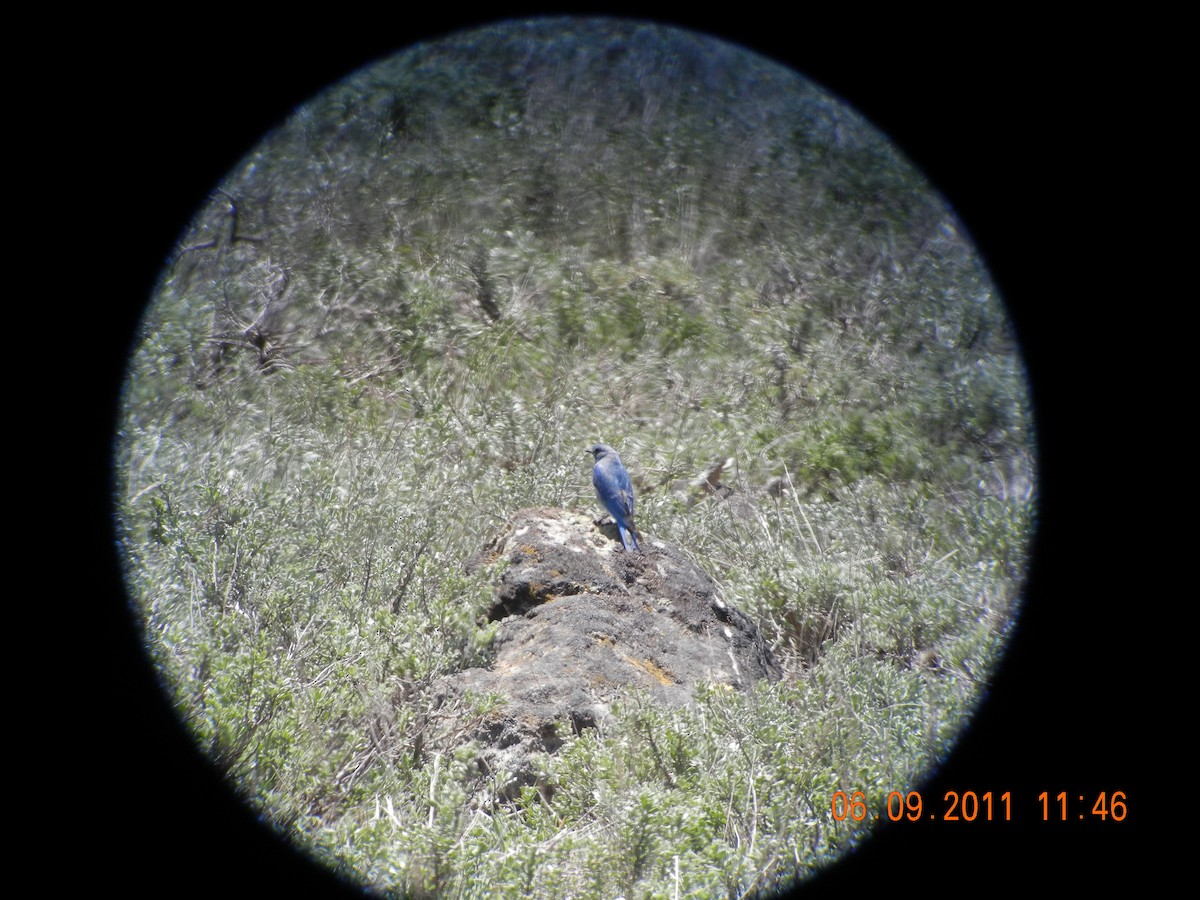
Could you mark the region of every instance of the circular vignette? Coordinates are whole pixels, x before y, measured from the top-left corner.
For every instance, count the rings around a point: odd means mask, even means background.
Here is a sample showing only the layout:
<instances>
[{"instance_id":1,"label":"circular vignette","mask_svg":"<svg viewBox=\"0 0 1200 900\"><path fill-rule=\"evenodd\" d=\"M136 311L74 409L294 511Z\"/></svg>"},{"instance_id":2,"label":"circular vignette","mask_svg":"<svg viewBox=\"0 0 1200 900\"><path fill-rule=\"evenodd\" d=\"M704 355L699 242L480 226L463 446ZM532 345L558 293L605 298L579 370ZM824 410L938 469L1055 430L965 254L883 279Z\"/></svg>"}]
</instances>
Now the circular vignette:
<instances>
[{"instance_id":1,"label":"circular vignette","mask_svg":"<svg viewBox=\"0 0 1200 900\"><path fill-rule=\"evenodd\" d=\"M550 431L568 436L620 425L653 470L683 474L732 449L740 467L737 492L776 510L780 484L802 530L765 532L765 557L731 560L719 529L694 535L688 505L653 507L658 529L691 539L786 656L791 694L774 702L820 709L805 722L818 732L856 721L860 705L908 698L957 717L915 729L925 746L899 763L891 752L807 760L808 796L783 848L808 840L821 849L792 871L763 859L738 865L786 882L830 863L865 834L814 820L850 770L867 790L910 789L932 773L965 728L1011 629L1025 572L1035 474L1025 374L998 295L955 215L912 167L857 114L790 71L710 38L641 23L558 21L504 24L423 44L360 71L296 111L232 170L178 241L148 310L126 390L118 464L128 580L166 689L198 744L251 806L311 854L373 886L447 888L464 875L434 866L437 834L406 832L426 821L377 806L414 790L423 765L396 782L394 755L353 749L404 705L380 707L401 686L474 662L470 620L451 623L446 646L399 664L419 628L380 623L367 572L384 556L405 572L403 548L431 527L397 483L445 491L424 508L444 530L417 582L436 606L441 575L479 542L478 509L494 517L539 501L547 478L570 506L570 472L552 453L537 477L511 479L467 514L454 484L484 484L505 459L464 450L508 438L520 447L548 429L532 410L551 409ZM507 405L513 419L498 433L486 415L456 434L453 418ZM743 878L706 859L696 879ZM525 394L550 371L560 395ZM439 483L437 462L461 456L461 467ZM409 445L395 432L437 419ZM561 860L556 878L586 877ZM894 751L914 729L897 724Z\"/></svg>"}]
</instances>

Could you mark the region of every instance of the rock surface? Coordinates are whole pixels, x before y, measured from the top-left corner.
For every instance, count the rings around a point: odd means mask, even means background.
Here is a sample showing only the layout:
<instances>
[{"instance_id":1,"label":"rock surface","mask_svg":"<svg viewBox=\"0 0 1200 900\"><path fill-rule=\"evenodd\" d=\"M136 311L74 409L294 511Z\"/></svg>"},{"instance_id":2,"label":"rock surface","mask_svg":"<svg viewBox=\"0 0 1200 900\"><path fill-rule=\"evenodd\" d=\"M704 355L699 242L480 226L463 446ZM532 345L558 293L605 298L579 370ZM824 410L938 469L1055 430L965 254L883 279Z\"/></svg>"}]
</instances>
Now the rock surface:
<instances>
[{"instance_id":1,"label":"rock surface","mask_svg":"<svg viewBox=\"0 0 1200 900\"><path fill-rule=\"evenodd\" d=\"M672 546L640 534L643 553L625 553L613 525L597 527L589 517L561 509L527 509L519 512L470 561L472 571L495 565L499 568L490 619L501 620L491 667L467 669L432 684L440 720L424 736L425 747L447 750L473 739L480 749L478 763L482 774L504 776L501 794L511 796L533 780L532 756L556 751L571 734L603 723L615 699L637 693L666 706L682 706L692 701L697 683L717 684L743 690L758 679L778 680L782 672L753 621L720 600L711 578ZM472 714L468 697L495 699L482 714Z\"/></svg>"}]
</instances>

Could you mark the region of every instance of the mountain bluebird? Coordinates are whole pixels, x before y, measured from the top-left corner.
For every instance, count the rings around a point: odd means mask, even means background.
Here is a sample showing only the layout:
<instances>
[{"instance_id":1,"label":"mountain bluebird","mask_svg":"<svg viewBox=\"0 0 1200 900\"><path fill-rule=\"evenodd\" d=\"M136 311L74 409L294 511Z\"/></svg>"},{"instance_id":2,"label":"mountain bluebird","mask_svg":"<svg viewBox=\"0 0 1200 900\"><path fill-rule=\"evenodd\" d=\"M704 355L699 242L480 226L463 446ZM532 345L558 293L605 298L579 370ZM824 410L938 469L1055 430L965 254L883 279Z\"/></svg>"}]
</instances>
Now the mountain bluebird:
<instances>
[{"instance_id":1,"label":"mountain bluebird","mask_svg":"<svg viewBox=\"0 0 1200 900\"><path fill-rule=\"evenodd\" d=\"M593 483L597 497L616 522L625 551L630 552L631 547L640 551L634 530L633 516L634 506L634 495L630 478L615 449L603 443L597 443L588 452L594 456Z\"/></svg>"}]
</instances>

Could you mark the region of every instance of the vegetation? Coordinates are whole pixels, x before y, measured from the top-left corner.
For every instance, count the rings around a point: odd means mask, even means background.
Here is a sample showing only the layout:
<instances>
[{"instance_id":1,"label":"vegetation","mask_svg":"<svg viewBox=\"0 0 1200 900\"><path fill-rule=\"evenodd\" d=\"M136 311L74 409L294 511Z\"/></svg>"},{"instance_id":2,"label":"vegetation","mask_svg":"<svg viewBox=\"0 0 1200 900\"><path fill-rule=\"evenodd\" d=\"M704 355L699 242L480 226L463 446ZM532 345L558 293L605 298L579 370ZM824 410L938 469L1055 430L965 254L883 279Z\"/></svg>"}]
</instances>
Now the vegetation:
<instances>
[{"instance_id":1,"label":"vegetation","mask_svg":"<svg viewBox=\"0 0 1200 900\"><path fill-rule=\"evenodd\" d=\"M566 897L763 894L819 869L866 834L829 814L835 790L864 790L872 810L944 759L983 691L1016 614L1032 526L1032 426L1022 366L1000 300L949 209L866 123L791 73L702 37L637 24L545 22L505 25L415 48L330 89L257 147L211 198L166 266L130 368L118 454L120 519L131 595L146 623L146 644L181 715L234 787L302 845L348 876L394 893ZM496 526L524 505L594 509L586 448L599 439L617 446L635 478L641 531L683 547L721 584L724 598L756 619L786 668L783 681L742 696L711 690L689 711L656 710L631 696L614 725L569 742L546 765L549 800L530 787L518 803L481 802L469 748L454 755L423 753L412 739L424 709L416 685L488 659L487 580L465 575L464 562ZM696 476L727 460L718 493L697 493Z\"/></svg>"}]
</instances>

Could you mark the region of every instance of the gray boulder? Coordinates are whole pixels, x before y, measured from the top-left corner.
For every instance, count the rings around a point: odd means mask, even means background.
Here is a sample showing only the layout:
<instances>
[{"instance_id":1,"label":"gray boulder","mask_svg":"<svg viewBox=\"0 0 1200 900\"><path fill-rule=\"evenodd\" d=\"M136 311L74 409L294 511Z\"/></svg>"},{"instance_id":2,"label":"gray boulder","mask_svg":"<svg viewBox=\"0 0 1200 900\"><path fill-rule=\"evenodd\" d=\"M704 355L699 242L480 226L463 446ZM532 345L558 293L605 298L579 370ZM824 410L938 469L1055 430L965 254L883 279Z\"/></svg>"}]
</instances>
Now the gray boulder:
<instances>
[{"instance_id":1,"label":"gray boulder","mask_svg":"<svg viewBox=\"0 0 1200 900\"><path fill-rule=\"evenodd\" d=\"M467 669L431 684L437 715L420 742L428 749L448 750L474 740L481 774L502 776L501 796L509 797L534 780L534 755L555 752L572 734L603 725L617 699L639 693L650 702L676 707L691 703L699 684L720 685L743 691L758 679L779 680L782 671L753 621L718 598L715 582L675 547L641 534L643 553L625 553L613 525L598 528L590 517L566 510L545 508L520 510L468 563L472 571L495 566L498 574L490 618L501 622L490 667ZM482 706L465 701L470 698L493 698Z\"/></svg>"}]
</instances>

